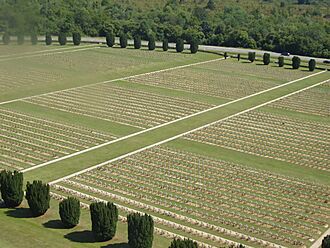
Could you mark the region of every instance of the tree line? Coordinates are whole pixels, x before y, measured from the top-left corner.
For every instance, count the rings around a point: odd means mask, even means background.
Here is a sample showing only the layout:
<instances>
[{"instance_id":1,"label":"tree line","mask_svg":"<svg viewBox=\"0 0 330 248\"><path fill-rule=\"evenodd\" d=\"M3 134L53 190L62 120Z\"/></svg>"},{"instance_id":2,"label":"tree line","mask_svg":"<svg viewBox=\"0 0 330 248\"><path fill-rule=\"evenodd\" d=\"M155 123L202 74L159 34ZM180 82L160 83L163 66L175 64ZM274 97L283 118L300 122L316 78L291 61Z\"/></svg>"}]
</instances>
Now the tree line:
<instances>
[{"instance_id":1,"label":"tree line","mask_svg":"<svg viewBox=\"0 0 330 248\"><path fill-rule=\"evenodd\" d=\"M144 40L148 40L153 37L157 40L162 40L166 38L169 42L177 42L177 39L182 39L189 44L195 38L202 44L261 49L278 52L286 51L295 54L330 58L330 41L329 36L330 24L328 20L330 1L320 0L299 1L267 0L260 1L256 0L243 1L239 0L228 0L224 1L216 0L158 0L148 4L146 0L140 0L140 4L135 1L105 0L77 0L73 1L57 0L14 1L0 0L0 33L9 32L13 34L34 32L38 34L50 33L57 36L60 32L69 33L78 32L87 36L104 36L111 31L117 36L124 32L131 39L138 34Z\"/></svg>"}]
</instances>

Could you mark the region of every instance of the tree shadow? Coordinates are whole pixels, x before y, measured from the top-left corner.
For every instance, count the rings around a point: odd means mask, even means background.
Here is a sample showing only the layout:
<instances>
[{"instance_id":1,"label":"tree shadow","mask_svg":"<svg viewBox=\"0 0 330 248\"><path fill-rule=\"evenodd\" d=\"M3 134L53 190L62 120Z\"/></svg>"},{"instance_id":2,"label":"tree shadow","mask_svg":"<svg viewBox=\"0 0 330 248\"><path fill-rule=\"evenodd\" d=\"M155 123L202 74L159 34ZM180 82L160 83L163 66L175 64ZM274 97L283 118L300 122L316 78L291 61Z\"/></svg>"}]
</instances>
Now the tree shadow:
<instances>
[{"instance_id":1,"label":"tree shadow","mask_svg":"<svg viewBox=\"0 0 330 248\"><path fill-rule=\"evenodd\" d=\"M60 220L51 220L42 224L45 228L56 229L67 229Z\"/></svg>"},{"instance_id":2,"label":"tree shadow","mask_svg":"<svg viewBox=\"0 0 330 248\"><path fill-rule=\"evenodd\" d=\"M101 248L130 248L128 244L129 243L119 243L115 244L111 244L104 246L99 247Z\"/></svg>"},{"instance_id":3,"label":"tree shadow","mask_svg":"<svg viewBox=\"0 0 330 248\"><path fill-rule=\"evenodd\" d=\"M92 232L93 231L86 230L84 231L80 231L72 232L68 234L64 235L64 239L65 238L73 242L84 243L95 243L96 241Z\"/></svg>"},{"instance_id":4,"label":"tree shadow","mask_svg":"<svg viewBox=\"0 0 330 248\"><path fill-rule=\"evenodd\" d=\"M29 208L18 208L14 209L11 209L6 211L5 214L10 217L19 218L32 218L34 217L31 212Z\"/></svg>"}]
</instances>

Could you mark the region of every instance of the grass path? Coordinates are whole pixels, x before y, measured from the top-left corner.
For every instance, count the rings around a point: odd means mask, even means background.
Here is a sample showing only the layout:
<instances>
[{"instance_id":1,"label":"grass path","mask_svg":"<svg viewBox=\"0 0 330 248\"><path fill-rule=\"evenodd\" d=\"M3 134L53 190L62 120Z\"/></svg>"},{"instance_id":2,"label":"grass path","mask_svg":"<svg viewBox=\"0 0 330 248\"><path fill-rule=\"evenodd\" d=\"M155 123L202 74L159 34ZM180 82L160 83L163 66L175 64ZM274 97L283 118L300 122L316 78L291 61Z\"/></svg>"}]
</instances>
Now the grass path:
<instances>
[{"instance_id":1,"label":"grass path","mask_svg":"<svg viewBox=\"0 0 330 248\"><path fill-rule=\"evenodd\" d=\"M329 80L329 74L324 71L302 79L293 81L259 93L230 102L215 107L187 117L149 129L144 130L106 145L77 154L61 161L56 161L27 172L25 176L26 180L30 180L36 178L49 182L82 170L122 156L154 145L176 139L186 132L193 130L228 117L237 115L237 113L253 109L257 106L262 106L274 100L282 97L317 85L324 80Z\"/></svg>"}]
</instances>

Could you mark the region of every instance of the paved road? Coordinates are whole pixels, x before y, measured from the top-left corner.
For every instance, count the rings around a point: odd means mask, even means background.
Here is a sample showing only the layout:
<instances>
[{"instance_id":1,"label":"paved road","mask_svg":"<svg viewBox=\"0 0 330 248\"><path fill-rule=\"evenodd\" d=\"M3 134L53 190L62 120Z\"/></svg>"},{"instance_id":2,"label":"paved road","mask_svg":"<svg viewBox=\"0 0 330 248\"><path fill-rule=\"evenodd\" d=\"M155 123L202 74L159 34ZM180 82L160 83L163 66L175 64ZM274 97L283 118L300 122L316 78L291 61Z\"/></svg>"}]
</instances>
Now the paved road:
<instances>
[{"instance_id":1,"label":"paved road","mask_svg":"<svg viewBox=\"0 0 330 248\"><path fill-rule=\"evenodd\" d=\"M215 52L224 52L240 54L246 54L251 51L255 51L257 55L261 56L266 52L270 53L272 57L278 57L282 54L279 53L253 49L238 48L230 47L214 46L204 45L200 45L198 49L202 51ZM99 38L83 37L82 40L83 42L100 43L105 44L105 38L101 37ZM311 59L315 59L317 63L322 63L323 61L328 59L322 58L317 58L305 56L300 56L299 54L299 57L303 60L307 61ZM169 43L169 47L171 48L175 48L175 43ZM160 47L162 46L162 42L156 42L156 46ZM147 41L142 41L142 46L147 46ZM189 49L191 45L187 44L186 43L185 48L185 49ZM128 40L128 44L131 45L133 44L133 40ZM116 43L119 43L119 39L117 37L116 39ZM293 56L292 54L291 56L287 56L287 58L292 58Z\"/></svg>"}]
</instances>

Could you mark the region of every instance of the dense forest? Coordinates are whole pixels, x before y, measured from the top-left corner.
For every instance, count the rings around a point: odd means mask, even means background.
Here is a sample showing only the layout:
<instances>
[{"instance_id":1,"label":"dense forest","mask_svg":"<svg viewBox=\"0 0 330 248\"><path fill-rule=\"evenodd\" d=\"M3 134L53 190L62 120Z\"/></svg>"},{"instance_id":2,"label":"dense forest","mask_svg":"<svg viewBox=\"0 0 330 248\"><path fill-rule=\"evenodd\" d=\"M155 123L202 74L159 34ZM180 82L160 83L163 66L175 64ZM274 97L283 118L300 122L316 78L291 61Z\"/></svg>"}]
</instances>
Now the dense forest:
<instances>
[{"instance_id":1,"label":"dense forest","mask_svg":"<svg viewBox=\"0 0 330 248\"><path fill-rule=\"evenodd\" d=\"M0 32L7 32L13 35L20 33L36 33L41 34L50 33L55 35L61 32L69 33L78 32L88 36L104 36L108 31L117 34L126 33L130 38L137 34L146 39L152 35L158 40L165 38L174 43L178 37L188 42L196 38L203 44L262 49L281 52L286 51L296 54L330 58L330 0L324 0L69 0L0 0Z\"/></svg>"}]
</instances>

